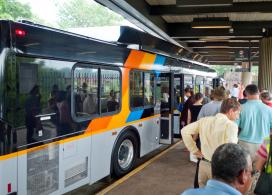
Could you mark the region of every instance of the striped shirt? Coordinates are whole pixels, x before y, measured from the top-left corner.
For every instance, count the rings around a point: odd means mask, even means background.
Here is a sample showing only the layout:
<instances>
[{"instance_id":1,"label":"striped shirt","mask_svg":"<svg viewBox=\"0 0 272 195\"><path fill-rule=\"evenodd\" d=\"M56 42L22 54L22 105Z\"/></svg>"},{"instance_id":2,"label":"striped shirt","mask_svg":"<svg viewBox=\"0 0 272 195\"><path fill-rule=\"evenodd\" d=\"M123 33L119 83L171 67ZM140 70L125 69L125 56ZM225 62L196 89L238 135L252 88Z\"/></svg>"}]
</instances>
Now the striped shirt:
<instances>
[{"instance_id":1,"label":"striped shirt","mask_svg":"<svg viewBox=\"0 0 272 195\"><path fill-rule=\"evenodd\" d=\"M263 143L260 147L258 151L257 150L257 154L261 157L265 159L268 159L268 153L266 147L267 146Z\"/></svg>"}]
</instances>

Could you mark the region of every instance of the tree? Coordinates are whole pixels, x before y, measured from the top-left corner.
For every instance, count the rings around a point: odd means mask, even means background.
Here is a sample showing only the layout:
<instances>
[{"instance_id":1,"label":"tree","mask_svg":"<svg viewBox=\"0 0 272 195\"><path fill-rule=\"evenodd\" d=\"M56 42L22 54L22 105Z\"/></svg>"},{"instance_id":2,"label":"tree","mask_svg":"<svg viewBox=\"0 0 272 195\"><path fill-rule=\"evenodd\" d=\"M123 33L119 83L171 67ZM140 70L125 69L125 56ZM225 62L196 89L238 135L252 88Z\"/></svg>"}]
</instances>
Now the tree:
<instances>
[{"instance_id":1,"label":"tree","mask_svg":"<svg viewBox=\"0 0 272 195\"><path fill-rule=\"evenodd\" d=\"M122 17L116 14L104 7L90 0L67 0L60 3L59 1L55 3L58 8L58 13L59 19L58 23L61 28L65 29L69 28L86 27L100 26L111 25L115 25L120 24L123 19Z\"/></svg>"},{"instance_id":2,"label":"tree","mask_svg":"<svg viewBox=\"0 0 272 195\"><path fill-rule=\"evenodd\" d=\"M0 19L8 19L12 20L25 19L31 19L33 16L30 10L30 6L21 3L16 1L17 0L0 0Z\"/></svg>"},{"instance_id":3,"label":"tree","mask_svg":"<svg viewBox=\"0 0 272 195\"><path fill-rule=\"evenodd\" d=\"M218 76L221 76L226 72L234 71L235 69L235 67L234 66L226 65L213 65L212 68L215 69L216 73L217 71Z\"/></svg>"}]
</instances>

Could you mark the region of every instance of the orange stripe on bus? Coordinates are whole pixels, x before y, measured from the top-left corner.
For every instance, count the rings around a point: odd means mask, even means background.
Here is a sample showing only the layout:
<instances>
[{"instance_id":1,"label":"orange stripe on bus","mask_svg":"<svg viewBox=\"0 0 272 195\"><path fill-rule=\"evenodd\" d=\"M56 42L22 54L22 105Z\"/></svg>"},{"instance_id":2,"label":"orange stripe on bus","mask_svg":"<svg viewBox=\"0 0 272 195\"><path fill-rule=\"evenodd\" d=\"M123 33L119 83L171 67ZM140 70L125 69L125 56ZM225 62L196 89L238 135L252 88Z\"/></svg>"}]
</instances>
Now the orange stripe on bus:
<instances>
[{"instance_id":1,"label":"orange stripe on bus","mask_svg":"<svg viewBox=\"0 0 272 195\"><path fill-rule=\"evenodd\" d=\"M127 60L126 61L124 65L124 67L133 68L139 68L143 59L145 55L145 52L134 50L132 50L129 55Z\"/></svg>"}]
</instances>

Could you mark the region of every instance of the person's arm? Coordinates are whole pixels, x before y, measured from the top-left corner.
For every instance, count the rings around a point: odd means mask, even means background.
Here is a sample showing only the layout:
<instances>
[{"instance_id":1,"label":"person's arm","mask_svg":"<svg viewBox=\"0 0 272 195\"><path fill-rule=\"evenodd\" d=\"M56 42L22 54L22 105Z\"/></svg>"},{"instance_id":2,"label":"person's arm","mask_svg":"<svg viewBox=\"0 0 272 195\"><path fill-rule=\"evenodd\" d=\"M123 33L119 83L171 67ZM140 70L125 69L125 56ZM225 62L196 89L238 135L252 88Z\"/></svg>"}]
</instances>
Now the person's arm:
<instances>
[{"instance_id":1,"label":"person's arm","mask_svg":"<svg viewBox=\"0 0 272 195\"><path fill-rule=\"evenodd\" d=\"M196 121L196 122L189 124L182 129L181 128L181 132L183 140L183 141L188 150L194 154L200 156L202 155L193 138L192 135L199 134L199 130L200 122L202 121Z\"/></svg>"},{"instance_id":2,"label":"person's arm","mask_svg":"<svg viewBox=\"0 0 272 195\"><path fill-rule=\"evenodd\" d=\"M260 172L263 169L268 157L267 148L266 150L266 145L264 144L262 144L258 150L257 153L257 158L255 166L255 169Z\"/></svg>"},{"instance_id":3,"label":"person's arm","mask_svg":"<svg viewBox=\"0 0 272 195\"><path fill-rule=\"evenodd\" d=\"M190 109L188 109L187 120L187 125L191 123L191 113Z\"/></svg>"},{"instance_id":4,"label":"person's arm","mask_svg":"<svg viewBox=\"0 0 272 195\"><path fill-rule=\"evenodd\" d=\"M265 159L262 157L258 155L257 158L255 165L255 170L258 170L256 171L261 172L264 167L265 163L266 163L266 159Z\"/></svg>"}]
</instances>

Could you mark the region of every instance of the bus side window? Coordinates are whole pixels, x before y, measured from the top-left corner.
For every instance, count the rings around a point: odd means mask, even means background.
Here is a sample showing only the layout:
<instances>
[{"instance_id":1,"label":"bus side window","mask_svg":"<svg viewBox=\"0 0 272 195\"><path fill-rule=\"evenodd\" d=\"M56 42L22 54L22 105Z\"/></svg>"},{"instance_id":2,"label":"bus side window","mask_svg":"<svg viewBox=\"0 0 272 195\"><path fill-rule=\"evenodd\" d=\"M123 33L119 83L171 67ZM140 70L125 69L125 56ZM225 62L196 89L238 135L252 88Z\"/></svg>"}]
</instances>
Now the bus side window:
<instances>
[{"instance_id":1,"label":"bus side window","mask_svg":"<svg viewBox=\"0 0 272 195\"><path fill-rule=\"evenodd\" d=\"M83 65L78 65L73 72L74 81L73 86L74 101L72 104L74 107L74 113L76 117L81 120L89 120L95 117L99 117L103 114L111 112L117 112L120 108L120 96L116 96L120 92L121 86L121 74L119 70L104 69L97 66ZM98 80L100 77L100 81Z\"/></svg>"},{"instance_id":2,"label":"bus side window","mask_svg":"<svg viewBox=\"0 0 272 195\"><path fill-rule=\"evenodd\" d=\"M101 72L101 97L100 102L101 100L101 113L114 112L118 111L120 108L120 98L119 93L121 89L120 74L120 72L116 70L110 70L102 69Z\"/></svg>"},{"instance_id":3,"label":"bus side window","mask_svg":"<svg viewBox=\"0 0 272 195\"><path fill-rule=\"evenodd\" d=\"M88 67L79 66L74 69L73 75L74 79L73 88L74 100L72 104L74 108L75 116L78 118L89 118L91 115L100 113L98 111L98 68Z\"/></svg>"},{"instance_id":4,"label":"bus side window","mask_svg":"<svg viewBox=\"0 0 272 195\"><path fill-rule=\"evenodd\" d=\"M143 83L143 73L139 71L132 71L130 74L130 107L132 108L143 107L144 105L144 99L143 94L144 96Z\"/></svg>"}]
</instances>

